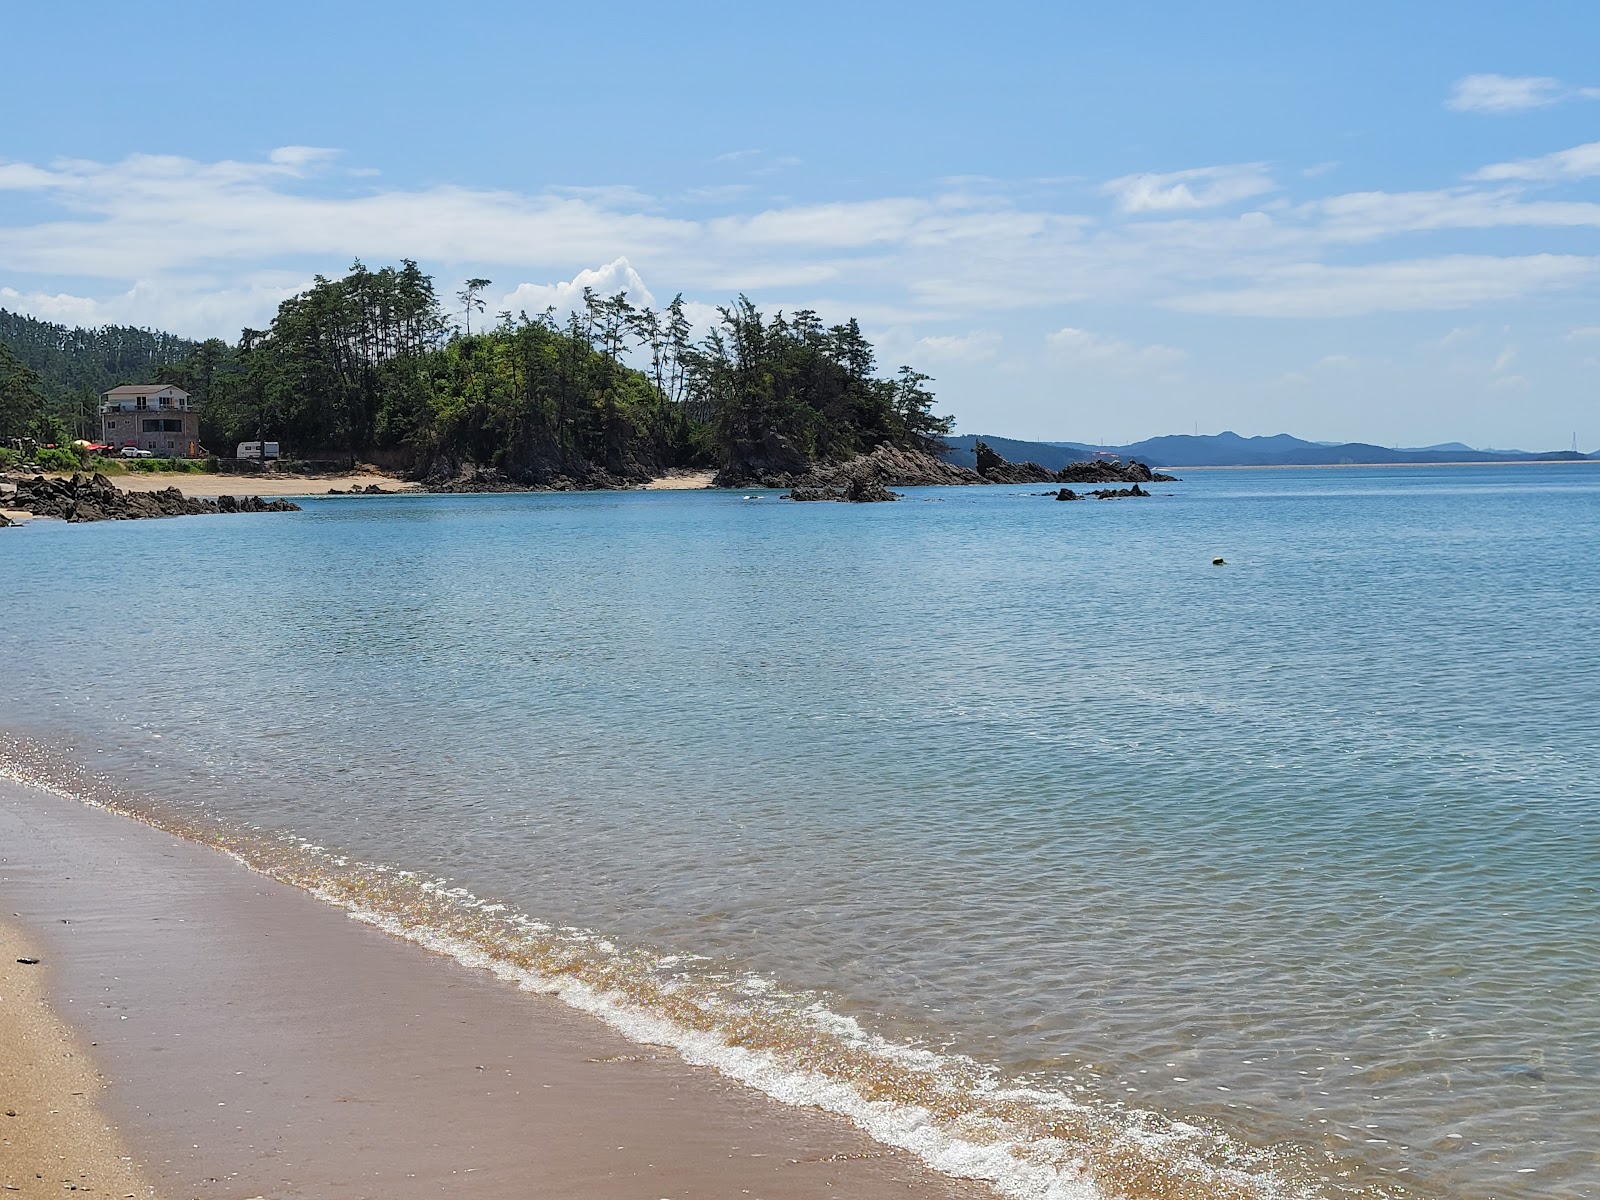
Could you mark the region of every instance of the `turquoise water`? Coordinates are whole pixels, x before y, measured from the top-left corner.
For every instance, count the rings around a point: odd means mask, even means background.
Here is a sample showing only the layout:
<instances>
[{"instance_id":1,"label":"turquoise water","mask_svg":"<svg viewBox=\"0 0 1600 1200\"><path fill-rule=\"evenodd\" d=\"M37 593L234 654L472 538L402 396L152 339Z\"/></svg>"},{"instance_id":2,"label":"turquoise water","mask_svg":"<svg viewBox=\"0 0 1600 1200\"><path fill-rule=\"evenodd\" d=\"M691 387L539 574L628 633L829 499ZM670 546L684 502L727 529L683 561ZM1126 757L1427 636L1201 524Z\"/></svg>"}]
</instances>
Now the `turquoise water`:
<instances>
[{"instance_id":1,"label":"turquoise water","mask_svg":"<svg viewBox=\"0 0 1600 1200\"><path fill-rule=\"evenodd\" d=\"M43 521L0 533L11 611L0 629L0 726L63 745L131 787L450 880L538 919L695 962L708 977L758 979L794 1003L821 1003L891 1041L963 1056L1127 1124L1150 1112L1216 1129L1287 1192L1475 1197L1600 1196L1600 555L1600 466L1195 471L1152 501L1057 503L1021 488L911 489L899 505L797 505L721 492L308 499L305 512L66 527Z\"/></svg>"}]
</instances>

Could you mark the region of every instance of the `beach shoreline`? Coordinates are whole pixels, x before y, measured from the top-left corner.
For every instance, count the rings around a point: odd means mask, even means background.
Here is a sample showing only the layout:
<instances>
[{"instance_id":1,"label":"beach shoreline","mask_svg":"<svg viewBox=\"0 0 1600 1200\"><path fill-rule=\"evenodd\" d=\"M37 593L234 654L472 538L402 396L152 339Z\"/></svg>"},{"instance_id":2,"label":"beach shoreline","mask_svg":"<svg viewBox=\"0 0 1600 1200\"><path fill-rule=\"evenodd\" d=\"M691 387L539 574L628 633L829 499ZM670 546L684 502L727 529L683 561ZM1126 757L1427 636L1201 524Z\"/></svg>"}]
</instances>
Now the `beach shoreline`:
<instances>
[{"instance_id":1,"label":"beach shoreline","mask_svg":"<svg viewBox=\"0 0 1600 1200\"><path fill-rule=\"evenodd\" d=\"M50 963L12 917L0 921L0 1185L9 1196L58 1196L66 1190L121 1197L145 1197L153 1194L133 1165L118 1134L111 1127L98 1105L104 1083L83 1041L48 1003Z\"/></svg>"},{"instance_id":2,"label":"beach shoreline","mask_svg":"<svg viewBox=\"0 0 1600 1200\"><path fill-rule=\"evenodd\" d=\"M296 887L265 878L209 847L46 789L0 778L0 900L14 925L52 968L50 999L95 1052L108 1078L103 1108L160 1194L242 1200L258 1196L424 1196L469 1187L475 1196L663 1197L749 1194L780 1200L836 1194L973 1200L993 1194L983 1185L937 1174L907 1153L879 1144L837 1116L782 1104L658 1048L630 1041L587 1015L369 927Z\"/></svg>"}]
</instances>

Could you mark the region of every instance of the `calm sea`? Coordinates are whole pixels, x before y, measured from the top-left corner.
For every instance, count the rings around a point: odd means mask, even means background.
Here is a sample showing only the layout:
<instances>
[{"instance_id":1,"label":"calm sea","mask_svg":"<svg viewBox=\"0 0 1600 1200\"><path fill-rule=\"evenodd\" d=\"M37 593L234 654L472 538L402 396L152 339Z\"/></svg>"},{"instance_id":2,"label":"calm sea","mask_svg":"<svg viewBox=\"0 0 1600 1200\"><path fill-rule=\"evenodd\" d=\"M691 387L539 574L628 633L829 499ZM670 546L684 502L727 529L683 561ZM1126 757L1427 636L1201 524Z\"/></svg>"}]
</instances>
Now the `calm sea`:
<instances>
[{"instance_id":1,"label":"calm sea","mask_svg":"<svg viewBox=\"0 0 1600 1200\"><path fill-rule=\"evenodd\" d=\"M0 533L8 612L0 627L0 726L60 746L115 781L209 821L285 831L391 874L502 926L477 948L552 976L583 960L567 997L712 1062L790 1099L830 1104L947 1168L991 1175L1013 1196L1077 1195L1086 1176L1114 1195L1600 1197L1600 465L1190 472L1151 500L1059 504L1026 488L914 489L897 505L787 504L771 493L638 493L308 499L303 513L69 526L41 521Z\"/></svg>"}]
</instances>

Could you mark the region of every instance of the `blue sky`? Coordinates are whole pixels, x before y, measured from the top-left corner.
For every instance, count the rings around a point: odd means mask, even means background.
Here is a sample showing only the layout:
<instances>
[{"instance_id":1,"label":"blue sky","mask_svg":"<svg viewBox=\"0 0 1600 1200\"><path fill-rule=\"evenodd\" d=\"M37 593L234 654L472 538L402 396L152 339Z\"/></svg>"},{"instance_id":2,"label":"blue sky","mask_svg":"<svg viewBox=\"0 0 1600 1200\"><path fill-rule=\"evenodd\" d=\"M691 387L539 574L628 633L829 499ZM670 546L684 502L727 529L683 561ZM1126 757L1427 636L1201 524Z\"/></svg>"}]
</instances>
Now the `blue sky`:
<instances>
[{"instance_id":1,"label":"blue sky","mask_svg":"<svg viewBox=\"0 0 1600 1200\"><path fill-rule=\"evenodd\" d=\"M702 319L741 290L765 307L859 316L888 368L907 361L927 371L963 430L1115 442L1194 428L1415 444L1458 438L1475 445L1600 448L1600 65L1600 9L1588 4L990 4L385 5L323 2L255 6L196 4L12 6L0 125L0 306L70 323L126 322L233 338L318 274L414 257L449 290L468 274L491 277L490 308L535 311L590 284L663 303L681 290Z\"/></svg>"}]
</instances>

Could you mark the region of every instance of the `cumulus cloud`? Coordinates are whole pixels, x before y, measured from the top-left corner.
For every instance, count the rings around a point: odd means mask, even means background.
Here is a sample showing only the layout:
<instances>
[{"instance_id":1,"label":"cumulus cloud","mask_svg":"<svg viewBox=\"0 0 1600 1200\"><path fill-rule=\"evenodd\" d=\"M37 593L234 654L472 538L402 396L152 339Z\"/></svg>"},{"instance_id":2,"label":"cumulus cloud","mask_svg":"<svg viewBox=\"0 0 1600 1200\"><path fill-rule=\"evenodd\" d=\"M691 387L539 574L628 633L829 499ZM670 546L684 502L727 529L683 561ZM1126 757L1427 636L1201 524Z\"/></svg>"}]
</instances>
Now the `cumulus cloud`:
<instances>
[{"instance_id":1,"label":"cumulus cloud","mask_svg":"<svg viewBox=\"0 0 1600 1200\"><path fill-rule=\"evenodd\" d=\"M1181 349L1159 344L1139 345L1073 327L1064 327L1046 335L1045 342L1052 356L1061 361L1120 372L1172 370L1186 361L1188 354Z\"/></svg>"},{"instance_id":2,"label":"cumulus cloud","mask_svg":"<svg viewBox=\"0 0 1600 1200\"><path fill-rule=\"evenodd\" d=\"M1102 191L1115 198L1120 209L1127 213L1163 212L1209 208L1229 204L1274 190L1275 186L1263 163L1249 163L1196 168L1162 174L1151 173L1127 175L1108 181Z\"/></svg>"},{"instance_id":3,"label":"cumulus cloud","mask_svg":"<svg viewBox=\"0 0 1600 1200\"><path fill-rule=\"evenodd\" d=\"M497 305L488 306L497 312L504 311L536 315L550 308L560 315L582 309L584 288L592 289L597 295L607 298L625 291L631 303L638 307L656 307L655 297L626 257L619 257L605 265L578 272L572 279L545 284L522 283L505 295Z\"/></svg>"},{"instance_id":4,"label":"cumulus cloud","mask_svg":"<svg viewBox=\"0 0 1600 1200\"><path fill-rule=\"evenodd\" d=\"M1488 165L1476 172L1471 178L1481 181L1515 180L1520 181L1556 181L1587 178L1600 175L1600 142L1592 142L1539 157Z\"/></svg>"},{"instance_id":5,"label":"cumulus cloud","mask_svg":"<svg viewBox=\"0 0 1600 1200\"><path fill-rule=\"evenodd\" d=\"M1499 114L1520 112L1553 104L1562 98L1563 89L1559 80L1541 76L1513 77L1490 73L1469 75L1455 81L1445 105L1454 111Z\"/></svg>"}]
</instances>

